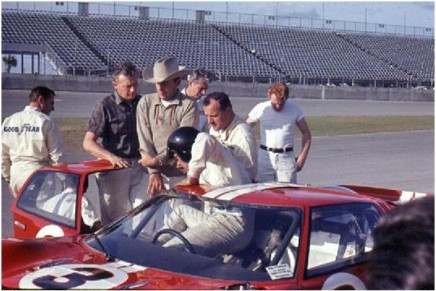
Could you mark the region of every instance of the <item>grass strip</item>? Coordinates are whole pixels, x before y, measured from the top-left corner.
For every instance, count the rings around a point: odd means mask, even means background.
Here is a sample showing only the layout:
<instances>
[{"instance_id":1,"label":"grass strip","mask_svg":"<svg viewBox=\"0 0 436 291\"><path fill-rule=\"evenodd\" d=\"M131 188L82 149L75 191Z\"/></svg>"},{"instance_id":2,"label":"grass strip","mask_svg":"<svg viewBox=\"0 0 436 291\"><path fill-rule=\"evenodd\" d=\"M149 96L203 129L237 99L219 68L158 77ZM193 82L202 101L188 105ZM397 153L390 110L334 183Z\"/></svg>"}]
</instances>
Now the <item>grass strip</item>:
<instances>
[{"instance_id":1,"label":"grass strip","mask_svg":"<svg viewBox=\"0 0 436 291\"><path fill-rule=\"evenodd\" d=\"M313 136L328 136L347 135L364 134L386 132L395 132L419 130L434 130L434 116L307 116L306 120L311 130ZM62 132L67 151L82 151L82 144L88 118L55 118ZM257 125L255 129L257 137L259 138L259 128ZM297 129L297 137L301 137Z\"/></svg>"},{"instance_id":2,"label":"grass strip","mask_svg":"<svg viewBox=\"0 0 436 291\"><path fill-rule=\"evenodd\" d=\"M347 135L364 134L386 132L395 132L419 130L430 130L434 129L434 116L342 116L336 117L326 116L322 117L316 116L308 116L306 120L311 130L313 136L326 136Z\"/></svg>"}]
</instances>

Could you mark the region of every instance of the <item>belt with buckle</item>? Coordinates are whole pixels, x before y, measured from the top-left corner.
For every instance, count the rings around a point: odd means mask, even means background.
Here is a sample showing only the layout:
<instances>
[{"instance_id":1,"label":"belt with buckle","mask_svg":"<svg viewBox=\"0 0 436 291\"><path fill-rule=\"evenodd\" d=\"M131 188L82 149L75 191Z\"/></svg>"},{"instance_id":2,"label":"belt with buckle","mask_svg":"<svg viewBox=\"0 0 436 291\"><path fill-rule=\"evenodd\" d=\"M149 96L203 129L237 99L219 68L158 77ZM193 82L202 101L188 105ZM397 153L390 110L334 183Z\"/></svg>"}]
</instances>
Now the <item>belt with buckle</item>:
<instances>
[{"instance_id":1,"label":"belt with buckle","mask_svg":"<svg viewBox=\"0 0 436 291\"><path fill-rule=\"evenodd\" d=\"M260 145L260 147L261 149L269 151L275 153L283 153L293 151L293 147L281 148L273 148L267 147L263 145Z\"/></svg>"}]
</instances>

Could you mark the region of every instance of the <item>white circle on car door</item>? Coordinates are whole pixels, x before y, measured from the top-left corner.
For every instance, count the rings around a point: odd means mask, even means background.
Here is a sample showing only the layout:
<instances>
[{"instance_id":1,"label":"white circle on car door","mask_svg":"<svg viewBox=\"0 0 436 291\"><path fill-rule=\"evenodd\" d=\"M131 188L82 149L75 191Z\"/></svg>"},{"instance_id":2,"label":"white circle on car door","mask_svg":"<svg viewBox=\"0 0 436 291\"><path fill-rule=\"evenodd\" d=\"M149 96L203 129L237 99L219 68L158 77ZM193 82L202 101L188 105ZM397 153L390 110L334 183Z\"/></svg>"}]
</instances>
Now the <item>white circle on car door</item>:
<instances>
[{"instance_id":1,"label":"white circle on car door","mask_svg":"<svg viewBox=\"0 0 436 291\"><path fill-rule=\"evenodd\" d=\"M36 238L51 237L60 237L64 236L64 233L61 227L57 225L51 224L52 225L47 225L41 228L38 232L36 236Z\"/></svg>"}]
</instances>

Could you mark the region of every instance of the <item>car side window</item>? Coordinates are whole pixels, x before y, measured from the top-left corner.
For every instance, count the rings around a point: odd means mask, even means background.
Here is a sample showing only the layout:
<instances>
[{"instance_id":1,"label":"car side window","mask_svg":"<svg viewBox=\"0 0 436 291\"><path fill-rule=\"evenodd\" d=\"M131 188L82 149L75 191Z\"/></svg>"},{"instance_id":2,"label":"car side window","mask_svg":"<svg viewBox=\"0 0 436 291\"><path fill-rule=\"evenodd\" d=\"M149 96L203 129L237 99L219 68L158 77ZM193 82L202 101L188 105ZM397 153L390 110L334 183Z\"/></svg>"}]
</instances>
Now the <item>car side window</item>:
<instances>
[{"instance_id":1,"label":"car side window","mask_svg":"<svg viewBox=\"0 0 436 291\"><path fill-rule=\"evenodd\" d=\"M334 205L329 206L317 207L311 209L309 249L307 265L307 275L309 276L327 272L333 268L350 265L360 261L365 260L367 253L371 251L373 247L372 232L378 221L380 215L374 206L370 204L362 203L358 204Z\"/></svg>"},{"instance_id":2,"label":"car side window","mask_svg":"<svg viewBox=\"0 0 436 291\"><path fill-rule=\"evenodd\" d=\"M65 225L69 227L75 228L76 224L77 201L77 197L79 181L79 176L72 174L48 171L41 171L31 178L19 199L18 204L19 208L55 223Z\"/></svg>"}]
</instances>

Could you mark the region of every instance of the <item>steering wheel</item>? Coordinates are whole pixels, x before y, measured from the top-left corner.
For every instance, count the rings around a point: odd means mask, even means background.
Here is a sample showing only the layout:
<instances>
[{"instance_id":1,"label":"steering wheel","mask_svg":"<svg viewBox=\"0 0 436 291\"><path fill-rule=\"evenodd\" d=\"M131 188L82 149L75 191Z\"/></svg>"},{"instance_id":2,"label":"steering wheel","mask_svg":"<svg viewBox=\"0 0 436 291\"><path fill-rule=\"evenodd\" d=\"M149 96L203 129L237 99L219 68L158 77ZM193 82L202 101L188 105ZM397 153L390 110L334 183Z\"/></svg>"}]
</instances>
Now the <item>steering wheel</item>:
<instances>
[{"instance_id":1,"label":"steering wheel","mask_svg":"<svg viewBox=\"0 0 436 291\"><path fill-rule=\"evenodd\" d=\"M153 237L152 242L154 244L156 244L158 238L163 234L167 233L172 235L176 237L181 241L182 241L184 245L189 252L193 254L197 254L196 253L191 243L180 233L172 229L168 228L167 229L163 229L158 231Z\"/></svg>"}]
</instances>

